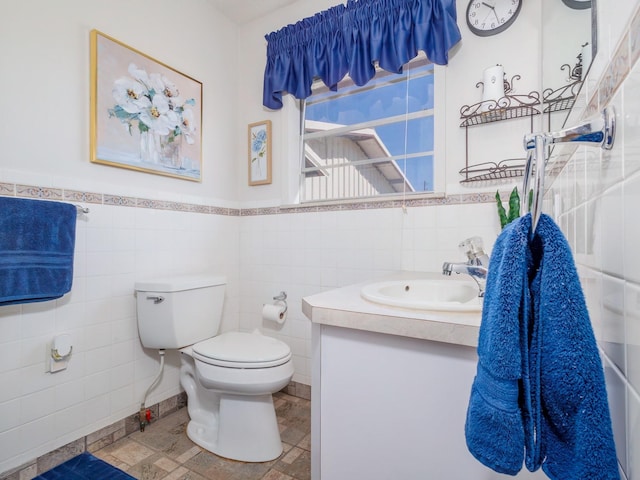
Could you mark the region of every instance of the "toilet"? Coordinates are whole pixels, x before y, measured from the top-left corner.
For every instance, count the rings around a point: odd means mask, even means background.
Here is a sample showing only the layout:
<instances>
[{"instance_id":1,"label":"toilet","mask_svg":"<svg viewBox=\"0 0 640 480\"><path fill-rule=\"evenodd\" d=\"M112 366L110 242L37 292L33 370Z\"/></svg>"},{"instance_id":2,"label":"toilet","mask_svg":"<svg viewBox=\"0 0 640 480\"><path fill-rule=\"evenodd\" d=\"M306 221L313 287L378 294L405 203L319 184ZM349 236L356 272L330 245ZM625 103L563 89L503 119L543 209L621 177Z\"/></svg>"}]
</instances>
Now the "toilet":
<instances>
[{"instance_id":1,"label":"toilet","mask_svg":"<svg viewBox=\"0 0 640 480\"><path fill-rule=\"evenodd\" d=\"M179 349L181 353L180 382L188 397L187 409L190 418L186 434L195 444L222 457L248 462L265 462L277 458L283 450L271 394L287 386L294 372L290 347L282 341L258 333L229 332L218 335L222 315L226 277L213 275L200 275L136 282L138 328L142 346L153 349Z\"/></svg>"}]
</instances>

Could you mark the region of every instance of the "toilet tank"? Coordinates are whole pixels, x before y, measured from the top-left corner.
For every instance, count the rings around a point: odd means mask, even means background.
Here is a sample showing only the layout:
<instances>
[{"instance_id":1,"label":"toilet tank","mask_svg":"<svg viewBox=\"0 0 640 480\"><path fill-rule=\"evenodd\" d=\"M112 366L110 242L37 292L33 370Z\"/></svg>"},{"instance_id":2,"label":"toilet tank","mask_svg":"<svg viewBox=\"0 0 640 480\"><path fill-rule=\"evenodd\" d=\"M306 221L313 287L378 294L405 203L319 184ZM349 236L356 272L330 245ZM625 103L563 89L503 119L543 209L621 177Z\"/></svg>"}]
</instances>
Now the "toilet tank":
<instances>
[{"instance_id":1,"label":"toilet tank","mask_svg":"<svg viewBox=\"0 0 640 480\"><path fill-rule=\"evenodd\" d=\"M199 275L197 276L179 276L136 282L137 322L140 337L143 347L158 349L179 349L217 335L220 325L223 307L226 277L217 275Z\"/></svg>"}]
</instances>

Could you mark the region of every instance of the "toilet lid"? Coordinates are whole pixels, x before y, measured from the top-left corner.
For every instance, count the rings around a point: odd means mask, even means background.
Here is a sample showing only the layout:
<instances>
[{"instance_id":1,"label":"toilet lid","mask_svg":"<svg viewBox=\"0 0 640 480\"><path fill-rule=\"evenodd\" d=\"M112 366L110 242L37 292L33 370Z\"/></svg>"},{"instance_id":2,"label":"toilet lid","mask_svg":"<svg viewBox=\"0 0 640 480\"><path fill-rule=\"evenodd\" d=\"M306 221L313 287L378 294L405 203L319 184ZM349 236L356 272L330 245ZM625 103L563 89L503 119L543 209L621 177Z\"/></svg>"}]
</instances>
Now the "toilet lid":
<instances>
[{"instance_id":1,"label":"toilet lid","mask_svg":"<svg viewBox=\"0 0 640 480\"><path fill-rule=\"evenodd\" d=\"M277 339L259 334L254 333L228 332L193 345L192 350L195 357L209 364L235 368L263 368L277 366L287 362L291 357L291 351L287 344Z\"/></svg>"}]
</instances>

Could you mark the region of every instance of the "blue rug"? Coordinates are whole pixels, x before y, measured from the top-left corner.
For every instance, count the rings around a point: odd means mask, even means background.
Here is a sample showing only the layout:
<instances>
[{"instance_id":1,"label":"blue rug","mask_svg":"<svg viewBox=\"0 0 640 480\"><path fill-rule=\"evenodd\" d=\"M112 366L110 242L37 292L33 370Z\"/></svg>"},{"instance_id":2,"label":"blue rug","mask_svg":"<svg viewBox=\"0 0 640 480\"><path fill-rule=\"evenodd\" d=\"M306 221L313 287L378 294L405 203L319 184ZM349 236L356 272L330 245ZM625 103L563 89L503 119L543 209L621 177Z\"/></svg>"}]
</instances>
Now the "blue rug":
<instances>
[{"instance_id":1,"label":"blue rug","mask_svg":"<svg viewBox=\"0 0 640 480\"><path fill-rule=\"evenodd\" d=\"M90 454L85 452L42 474L34 478L34 480L130 480L135 478Z\"/></svg>"}]
</instances>

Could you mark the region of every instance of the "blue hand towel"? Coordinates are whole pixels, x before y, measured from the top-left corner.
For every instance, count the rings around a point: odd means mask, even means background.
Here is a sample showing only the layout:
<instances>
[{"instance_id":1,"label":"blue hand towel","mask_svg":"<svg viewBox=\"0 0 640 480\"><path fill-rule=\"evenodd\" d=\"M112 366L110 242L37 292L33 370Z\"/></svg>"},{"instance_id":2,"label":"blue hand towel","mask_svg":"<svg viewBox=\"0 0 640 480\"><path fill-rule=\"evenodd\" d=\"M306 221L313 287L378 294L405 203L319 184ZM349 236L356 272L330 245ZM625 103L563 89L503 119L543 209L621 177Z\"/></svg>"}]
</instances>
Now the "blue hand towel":
<instances>
[{"instance_id":1,"label":"blue hand towel","mask_svg":"<svg viewBox=\"0 0 640 480\"><path fill-rule=\"evenodd\" d=\"M5 197L0 197L0 306L4 305L45 301L61 297L71 289L73 273L73 263L77 209L74 205L66 203Z\"/></svg>"},{"instance_id":2,"label":"blue hand towel","mask_svg":"<svg viewBox=\"0 0 640 480\"><path fill-rule=\"evenodd\" d=\"M477 373L473 383L465 427L465 432L468 449L480 462L498 472L513 475L521 470L525 451L525 420L521 406L524 362L523 350L526 346L527 332L527 322L521 321L528 316L530 310L527 295L528 238L530 229L530 220L522 217L507 225L495 242L490 261L479 336Z\"/></svg>"},{"instance_id":3,"label":"blue hand towel","mask_svg":"<svg viewBox=\"0 0 640 480\"><path fill-rule=\"evenodd\" d=\"M603 370L600 357L571 250L559 228L547 215L541 215L531 247L532 254L536 268L530 286L534 315L534 335L530 350L531 384L538 392L534 412L540 426L538 459L548 477L553 480L619 480L619 475ZM527 467L535 468L536 464Z\"/></svg>"},{"instance_id":4,"label":"blue hand towel","mask_svg":"<svg viewBox=\"0 0 640 480\"><path fill-rule=\"evenodd\" d=\"M507 225L496 242L491 257L479 337L477 374L472 387L465 428L468 449L479 461L496 471L514 475L522 468L523 459L531 472L541 468L553 480L618 480L619 476L602 367L584 299L570 249L560 230L548 216L542 214L533 240L529 243L531 219L529 214Z\"/></svg>"}]
</instances>

